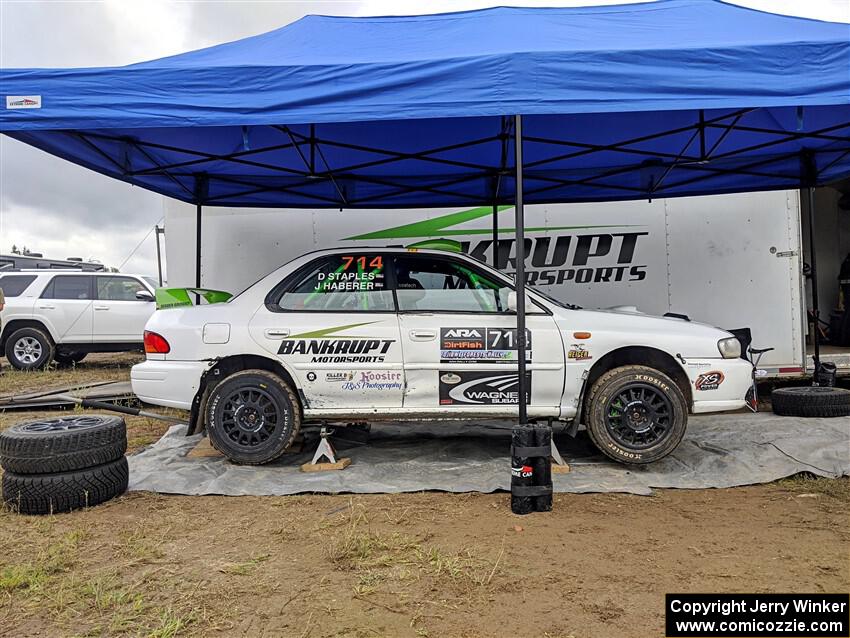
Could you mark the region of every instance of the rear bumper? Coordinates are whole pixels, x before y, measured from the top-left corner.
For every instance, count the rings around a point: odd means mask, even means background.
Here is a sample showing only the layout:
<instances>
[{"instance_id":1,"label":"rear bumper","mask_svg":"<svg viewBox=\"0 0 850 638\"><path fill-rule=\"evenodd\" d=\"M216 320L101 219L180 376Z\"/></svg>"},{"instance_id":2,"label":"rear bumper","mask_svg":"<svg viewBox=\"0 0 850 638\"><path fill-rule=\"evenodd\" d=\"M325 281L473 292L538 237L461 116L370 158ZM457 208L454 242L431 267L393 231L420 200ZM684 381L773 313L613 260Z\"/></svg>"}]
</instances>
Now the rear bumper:
<instances>
[{"instance_id":1,"label":"rear bumper","mask_svg":"<svg viewBox=\"0 0 850 638\"><path fill-rule=\"evenodd\" d=\"M147 360L131 368L131 382L133 391L142 402L168 407L189 410L200 386L202 375L210 366L210 362L186 361L167 361Z\"/></svg>"},{"instance_id":2,"label":"rear bumper","mask_svg":"<svg viewBox=\"0 0 850 638\"><path fill-rule=\"evenodd\" d=\"M745 395L752 385L752 364L742 359L687 359L686 371L690 381L693 398L693 413L700 413L730 411L745 408Z\"/></svg>"}]
</instances>

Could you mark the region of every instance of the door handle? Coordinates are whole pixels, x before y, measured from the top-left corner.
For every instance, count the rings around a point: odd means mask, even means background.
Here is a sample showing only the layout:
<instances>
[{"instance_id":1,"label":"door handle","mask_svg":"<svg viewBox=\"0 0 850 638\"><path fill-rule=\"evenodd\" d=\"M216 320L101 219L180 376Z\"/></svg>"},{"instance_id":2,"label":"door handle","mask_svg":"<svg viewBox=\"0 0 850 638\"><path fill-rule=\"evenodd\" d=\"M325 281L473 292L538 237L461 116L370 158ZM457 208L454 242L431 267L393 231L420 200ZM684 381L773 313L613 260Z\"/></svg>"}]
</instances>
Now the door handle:
<instances>
[{"instance_id":1,"label":"door handle","mask_svg":"<svg viewBox=\"0 0 850 638\"><path fill-rule=\"evenodd\" d=\"M40 305L39 308L42 309L55 309L55 306L53 305Z\"/></svg>"},{"instance_id":2,"label":"door handle","mask_svg":"<svg viewBox=\"0 0 850 638\"><path fill-rule=\"evenodd\" d=\"M291 330L287 329L268 329L264 331L265 336L269 338L281 338L289 336Z\"/></svg>"},{"instance_id":3,"label":"door handle","mask_svg":"<svg viewBox=\"0 0 850 638\"><path fill-rule=\"evenodd\" d=\"M417 341L424 341L431 340L436 338L436 332L428 330L411 330L409 334L412 340Z\"/></svg>"},{"instance_id":4,"label":"door handle","mask_svg":"<svg viewBox=\"0 0 850 638\"><path fill-rule=\"evenodd\" d=\"M103 311L109 310L109 307L107 306L94 306L94 309L97 310L105 310Z\"/></svg>"}]
</instances>

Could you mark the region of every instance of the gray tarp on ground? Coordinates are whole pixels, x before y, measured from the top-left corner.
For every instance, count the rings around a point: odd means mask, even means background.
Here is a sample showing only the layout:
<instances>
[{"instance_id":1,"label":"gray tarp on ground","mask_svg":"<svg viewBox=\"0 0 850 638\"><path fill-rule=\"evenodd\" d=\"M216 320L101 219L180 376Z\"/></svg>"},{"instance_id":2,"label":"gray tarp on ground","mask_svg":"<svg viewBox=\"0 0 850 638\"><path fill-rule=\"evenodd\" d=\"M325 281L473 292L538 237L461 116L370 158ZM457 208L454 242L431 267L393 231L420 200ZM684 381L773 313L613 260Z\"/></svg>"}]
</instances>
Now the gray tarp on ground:
<instances>
[{"instance_id":1,"label":"gray tarp on ground","mask_svg":"<svg viewBox=\"0 0 850 638\"><path fill-rule=\"evenodd\" d=\"M343 471L304 473L298 467L311 459L316 440L308 433L303 453L287 455L270 465L251 467L234 465L222 458L185 458L201 436L183 437L184 426L173 426L157 444L130 458L130 489L197 495L282 495L309 492L332 493L390 493L435 490L455 492L510 490L509 454L510 426L505 424L460 424L444 422L407 425L374 425L367 445L335 441L338 455L352 458L352 464ZM648 467L629 467L608 461L591 448L583 431L576 439L556 432L556 443L572 468L571 473L553 476L555 492L628 492L648 495L652 488L691 488L726 487L766 482L805 471L830 478L850 474L850 418L817 419L788 418L764 413L692 416L687 435L674 454Z\"/></svg>"}]
</instances>

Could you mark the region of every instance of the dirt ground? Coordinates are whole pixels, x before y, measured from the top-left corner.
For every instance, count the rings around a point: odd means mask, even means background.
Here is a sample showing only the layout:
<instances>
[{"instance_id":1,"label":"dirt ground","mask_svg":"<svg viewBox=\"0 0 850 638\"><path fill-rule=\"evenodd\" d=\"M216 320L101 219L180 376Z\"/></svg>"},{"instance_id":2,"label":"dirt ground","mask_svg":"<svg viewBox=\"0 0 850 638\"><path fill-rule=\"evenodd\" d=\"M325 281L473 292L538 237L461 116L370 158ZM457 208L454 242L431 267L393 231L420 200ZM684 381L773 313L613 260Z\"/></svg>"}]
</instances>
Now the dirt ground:
<instances>
[{"instance_id":1,"label":"dirt ground","mask_svg":"<svg viewBox=\"0 0 850 638\"><path fill-rule=\"evenodd\" d=\"M659 490L655 496L556 494L553 513L512 516L507 494L310 495L290 497L188 497L132 493L90 510L48 517L24 517L0 510L0 636L290 636L297 637L438 636L663 637L663 599L666 592L847 592L850 585L850 479L830 480L797 477L772 484L735 489L691 491ZM92 357L57 383L126 373L132 357ZM128 418L129 439L134 450L153 442L166 428L157 421ZM52 383L51 372L32 375L8 372L0 378L0 394ZM0 430L23 419L23 413L0 413Z\"/></svg>"}]
</instances>

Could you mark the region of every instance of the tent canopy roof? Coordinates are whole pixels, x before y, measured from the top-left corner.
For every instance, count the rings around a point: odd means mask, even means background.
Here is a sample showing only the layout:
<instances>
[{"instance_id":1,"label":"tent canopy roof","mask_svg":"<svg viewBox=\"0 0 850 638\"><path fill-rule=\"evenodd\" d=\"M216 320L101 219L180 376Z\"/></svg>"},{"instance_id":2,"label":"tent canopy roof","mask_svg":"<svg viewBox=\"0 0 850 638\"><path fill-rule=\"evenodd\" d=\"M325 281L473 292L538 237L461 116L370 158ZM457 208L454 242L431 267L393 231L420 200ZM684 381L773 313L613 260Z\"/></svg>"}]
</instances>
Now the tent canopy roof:
<instances>
[{"instance_id":1,"label":"tent canopy roof","mask_svg":"<svg viewBox=\"0 0 850 638\"><path fill-rule=\"evenodd\" d=\"M353 207L448 206L512 200L511 114L525 116L526 202L624 199L794 187L802 183L822 183L850 174L850 26L764 13L713 0L662 0L638 4L571 8L505 8L425 16L362 18L310 16L269 33L172 57L116 68L52 69L3 69L0 76L8 107L0 112L0 131L92 169L179 199L231 206ZM8 108L9 96L40 96L41 108Z\"/></svg>"}]
</instances>

